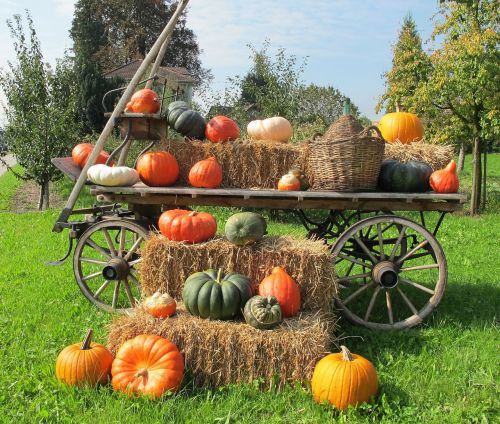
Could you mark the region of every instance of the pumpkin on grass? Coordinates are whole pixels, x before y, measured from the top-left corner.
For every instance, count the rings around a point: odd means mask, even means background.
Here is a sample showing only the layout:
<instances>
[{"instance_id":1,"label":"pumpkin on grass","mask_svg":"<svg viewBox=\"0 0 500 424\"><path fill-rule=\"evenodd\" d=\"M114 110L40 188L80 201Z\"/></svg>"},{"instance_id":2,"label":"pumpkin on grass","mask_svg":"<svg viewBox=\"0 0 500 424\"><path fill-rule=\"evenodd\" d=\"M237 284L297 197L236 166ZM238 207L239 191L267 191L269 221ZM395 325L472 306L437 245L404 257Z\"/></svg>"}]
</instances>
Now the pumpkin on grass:
<instances>
[{"instance_id":1,"label":"pumpkin on grass","mask_svg":"<svg viewBox=\"0 0 500 424\"><path fill-rule=\"evenodd\" d=\"M112 377L112 385L115 390L125 392L130 395L134 393L147 395L154 398L158 398L167 391L176 391L180 386L184 373L184 360L176 345L167 339L154 335L140 335L125 342L119 349L113 362L111 371Z\"/></svg>"},{"instance_id":2,"label":"pumpkin on grass","mask_svg":"<svg viewBox=\"0 0 500 424\"><path fill-rule=\"evenodd\" d=\"M127 112L140 113L155 113L159 111L161 105L160 100L157 94L153 90L149 89L141 89L133 94L130 100L127 104L125 109Z\"/></svg>"},{"instance_id":3,"label":"pumpkin on grass","mask_svg":"<svg viewBox=\"0 0 500 424\"><path fill-rule=\"evenodd\" d=\"M417 161L400 162L395 160L390 159L382 161L378 182L379 188L384 191L391 192L399 192L403 193L412 192L424 192L429 190L429 178L432 172L432 168L425 162Z\"/></svg>"},{"instance_id":4,"label":"pumpkin on grass","mask_svg":"<svg viewBox=\"0 0 500 424\"><path fill-rule=\"evenodd\" d=\"M140 180L138 172L134 169L126 166L115 166L111 167L104 164L99 164L89 167L87 173L87 178L92 182L98 185L107 186L132 186Z\"/></svg>"},{"instance_id":5,"label":"pumpkin on grass","mask_svg":"<svg viewBox=\"0 0 500 424\"><path fill-rule=\"evenodd\" d=\"M313 374L311 385L314 401L321 403L327 401L340 410L344 410L351 406L355 406L368 401L377 394L378 388L378 380L376 370L371 362L359 355L353 354L344 346L341 346L341 352L327 355L316 364Z\"/></svg>"},{"instance_id":6,"label":"pumpkin on grass","mask_svg":"<svg viewBox=\"0 0 500 424\"><path fill-rule=\"evenodd\" d=\"M89 329L83 342L70 345L63 349L58 356L56 362L56 376L59 381L72 386L95 385L99 383L103 384L107 382L111 368L113 358L110 352L102 345L91 341L93 331Z\"/></svg>"},{"instance_id":7,"label":"pumpkin on grass","mask_svg":"<svg viewBox=\"0 0 500 424\"><path fill-rule=\"evenodd\" d=\"M247 132L249 137L255 140L269 140L287 143L293 134L293 130L289 121L285 118L277 116L277 117L268 118L263 120L255 120L250 122L247 127Z\"/></svg>"},{"instance_id":8,"label":"pumpkin on grass","mask_svg":"<svg viewBox=\"0 0 500 424\"><path fill-rule=\"evenodd\" d=\"M136 168L139 174L140 179L148 186L156 187L169 186L173 184L177 181L179 174L179 167L177 161L174 156L167 152L163 151L157 152L148 152L141 155L137 162Z\"/></svg>"},{"instance_id":9,"label":"pumpkin on grass","mask_svg":"<svg viewBox=\"0 0 500 424\"><path fill-rule=\"evenodd\" d=\"M296 191L300 190L301 185L300 181L297 177L290 173L289 173L282 176L278 183L278 190L283 191Z\"/></svg>"},{"instance_id":10,"label":"pumpkin on grass","mask_svg":"<svg viewBox=\"0 0 500 424\"><path fill-rule=\"evenodd\" d=\"M238 246L250 245L261 239L267 232L267 224L263 216L253 212L240 212L229 217L225 225L225 234L227 239L232 243Z\"/></svg>"},{"instance_id":11,"label":"pumpkin on grass","mask_svg":"<svg viewBox=\"0 0 500 424\"><path fill-rule=\"evenodd\" d=\"M231 272L225 273L221 270L208 269L210 270L194 273L186 279L182 293L183 302L186 309L191 314L204 318L224 320L231 319L240 314L245 305L252 295L251 284L249 278L241 274Z\"/></svg>"},{"instance_id":12,"label":"pumpkin on grass","mask_svg":"<svg viewBox=\"0 0 500 424\"><path fill-rule=\"evenodd\" d=\"M153 295L146 298L143 303L143 306L147 313L151 315L156 318L165 318L173 315L176 311L176 302L170 295L166 293L162 294L159 292L155 292Z\"/></svg>"},{"instance_id":13,"label":"pumpkin on grass","mask_svg":"<svg viewBox=\"0 0 500 424\"><path fill-rule=\"evenodd\" d=\"M81 168L82 168L86 165L88 158L94 149L94 145L87 143L80 143L75 146L72 150L72 158L74 163ZM94 164L105 164L109 157L109 155L106 151L102 150L99 154Z\"/></svg>"},{"instance_id":14,"label":"pumpkin on grass","mask_svg":"<svg viewBox=\"0 0 500 424\"><path fill-rule=\"evenodd\" d=\"M198 212L179 209L174 209L163 212L159 219L158 225L161 233L170 240L177 241L184 241L192 243L197 243L205 241L211 238L215 235L217 228L217 224L215 218L210 214L206 212Z\"/></svg>"},{"instance_id":15,"label":"pumpkin on grass","mask_svg":"<svg viewBox=\"0 0 500 424\"><path fill-rule=\"evenodd\" d=\"M451 160L449 164L443 169L435 171L430 175L429 182L432 189L437 193L457 193L459 186L459 181L458 176L456 172L456 165L454 160Z\"/></svg>"},{"instance_id":16,"label":"pumpkin on grass","mask_svg":"<svg viewBox=\"0 0 500 424\"><path fill-rule=\"evenodd\" d=\"M205 131L205 135L207 139L213 142L217 142L232 141L237 139L240 135L240 129L236 122L229 118L225 116L215 116L207 123Z\"/></svg>"},{"instance_id":17,"label":"pumpkin on grass","mask_svg":"<svg viewBox=\"0 0 500 424\"><path fill-rule=\"evenodd\" d=\"M384 139L390 143L397 141L399 141L403 144L409 144L415 141L422 140L424 132L422 123L416 114L405 112L400 112L398 106L396 112L385 114L377 125Z\"/></svg>"},{"instance_id":18,"label":"pumpkin on grass","mask_svg":"<svg viewBox=\"0 0 500 424\"><path fill-rule=\"evenodd\" d=\"M271 274L262 280L258 287L258 294L262 296L274 296L278 301L284 317L291 317L297 314L300 308L301 302L301 297L300 290L297 284L285 270L283 267L278 266L272 269Z\"/></svg>"},{"instance_id":19,"label":"pumpkin on grass","mask_svg":"<svg viewBox=\"0 0 500 424\"><path fill-rule=\"evenodd\" d=\"M216 188L222 183L223 175L222 169L214 156L209 158L195 163L189 172L188 177L189 182L193 187L204 188Z\"/></svg>"},{"instance_id":20,"label":"pumpkin on grass","mask_svg":"<svg viewBox=\"0 0 500 424\"><path fill-rule=\"evenodd\" d=\"M243 313L246 323L257 329L271 329L278 325L282 320L282 315L281 308L277 299L273 296L253 296L246 304Z\"/></svg>"}]
</instances>

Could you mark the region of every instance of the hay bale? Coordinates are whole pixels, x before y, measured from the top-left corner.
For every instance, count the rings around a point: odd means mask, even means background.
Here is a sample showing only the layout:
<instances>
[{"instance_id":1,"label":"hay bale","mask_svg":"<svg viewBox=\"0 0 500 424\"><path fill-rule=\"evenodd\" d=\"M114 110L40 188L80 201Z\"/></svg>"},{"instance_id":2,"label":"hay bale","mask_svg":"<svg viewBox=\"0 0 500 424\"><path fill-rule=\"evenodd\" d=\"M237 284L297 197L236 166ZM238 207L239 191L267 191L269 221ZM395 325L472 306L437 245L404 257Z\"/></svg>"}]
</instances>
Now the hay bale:
<instances>
[{"instance_id":1,"label":"hay bale","mask_svg":"<svg viewBox=\"0 0 500 424\"><path fill-rule=\"evenodd\" d=\"M120 317L111 323L108 338L108 347L114 354L124 342L140 334L153 334L167 338L177 345L185 358L186 368L191 371L196 384L213 386L245 382L250 383L257 379L263 379L269 389L275 382L280 388L288 382L310 380L315 365L329 350L335 323L331 317L318 313L303 313L298 317L287 319L278 327L272 330L257 330L243 322L227 321L211 321L192 316L184 311L182 305L179 305L178 314L164 320L155 319L139 308L133 315Z\"/></svg>"},{"instance_id":2,"label":"hay bale","mask_svg":"<svg viewBox=\"0 0 500 424\"><path fill-rule=\"evenodd\" d=\"M303 161L303 146L298 144L280 143L269 141L252 141L240 139L232 142L220 143L214 143L207 141L167 139L163 139L161 147L174 155L180 165L180 176L178 184L187 185L187 179L190 168L197 162L214 155L223 169L223 175L222 188L276 188L278 180L294 166L300 166Z\"/></svg>"},{"instance_id":3,"label":"hay bale","mask_svg":"<svg viewBox=\"0 0 500 424\"><path fill-rule=\"evenodd\" d=\"M453 146L449 145L427 143L423 141L407 144L403 144L398 141L393 143L386 143L384 159L392 159L405 162L405 161L414 160L426 162L435 170L444 168L451 160L453 158L454 150Z\"/></svg>"},{"instance_id":4,"label":"hay bale","mask_svg":"<svg viewBox=\"0 0 500 424\"><path fill-rule=\"evenodd\" d=\"M141 286L146 296L158 291L166 292L180 301L184 282L188 276L195 272L213 268L221 268L226 271L234 271L248 276L255 287L268 275L275 266L283 266L300 287L302 299L301 310L319 310L330 311L336 287L333 268L333 259L326 244L322 241L300 240L285 236L265 237L254 245L241 247L233 245L224 238L218 237L204 243L192 244L171 241L160 235L152 235L141 250L143 259L140 268Z\"/></svg>"}]
</instances>

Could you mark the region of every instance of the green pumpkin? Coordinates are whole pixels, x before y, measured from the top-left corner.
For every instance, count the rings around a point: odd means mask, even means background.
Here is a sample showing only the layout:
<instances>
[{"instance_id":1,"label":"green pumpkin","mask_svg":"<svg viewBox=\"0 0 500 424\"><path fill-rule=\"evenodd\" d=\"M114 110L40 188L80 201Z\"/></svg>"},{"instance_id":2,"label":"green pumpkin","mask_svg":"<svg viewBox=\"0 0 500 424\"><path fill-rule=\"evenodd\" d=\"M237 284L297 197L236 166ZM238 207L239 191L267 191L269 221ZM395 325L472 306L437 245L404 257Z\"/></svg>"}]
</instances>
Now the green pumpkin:
<instances>
[{"instance_id":1,"label":"green pumpkin","mask_svg":"<svg viewBox=\"0 0 500 424\"><path fill-rule=\"evenodd\" d=\"M168 124L178 132L183 135L191 138L202 139L204 138L206 123L203 117L198 112L191 110L186 102L180 101L177 101L170 103L167 109L167 118Z\"/></svg>"},{"instance_id":2,"label":"green pumpkin","mask_svg":"<svg viewBox=\"0 0 500 424\"><path fill-rule=\"evenodd\" d=\"M379 187L382 191L410 193L413 192L424 192L429 190L429 178L432 172L432 168L425 162L417 161L400 162L395 160L386 160L382 162L378 183Z\"/></svg>"},{"instance_id":3,"label":"green pumpkin","mask_svg":"<svg viewBox=\"0 0 500 424\"><path fill-rule=\"evenodd\" d=\"M224 320L231 319L240 314L248 300L252 296L251 283L249 278L241 274L231 272L225 273L220 270L209 269L209 270L193 274L186 279L182 294L184 305L187 311L194 315L204 318Z\"/></svg>"},{"instance_id":4,"label":"green pumpkin","mask_svg":"<svg viewBox=\"0 0 500 424\"><path fill-rule=\"evenodd\" d=\"M227 239L232 243L238 246L242 246L254 243L262 238L265 233L266 235L267 224L264 218L259 214L251 212L241 212L233 215L228 219L225 225L225 234Z\"/></svg>"},{"instance_id":5,"label":"green pumpkin","mask_svg":"<svg viewBox=\"0 0 500 424\"><path fill-rule=\"evenodd\" d=\"M246 304L243 313L246 322L251 326L258 329L270 329L278 325L282 320L282 314L280 306L277 299L273 296L253 296Z\"/></svg>"}]
</instances>

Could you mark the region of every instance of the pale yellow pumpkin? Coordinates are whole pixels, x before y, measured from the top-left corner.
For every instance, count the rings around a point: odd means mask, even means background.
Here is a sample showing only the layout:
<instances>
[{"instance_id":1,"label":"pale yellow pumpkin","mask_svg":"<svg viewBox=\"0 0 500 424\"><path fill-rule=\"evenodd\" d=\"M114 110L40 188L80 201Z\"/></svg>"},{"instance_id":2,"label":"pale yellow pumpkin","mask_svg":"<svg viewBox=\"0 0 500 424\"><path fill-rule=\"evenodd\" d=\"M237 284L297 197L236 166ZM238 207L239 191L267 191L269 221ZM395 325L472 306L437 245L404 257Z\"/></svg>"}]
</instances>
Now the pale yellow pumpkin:
<instances>
[{"instance_id":1,"label":"pale yellow pumpkin","mask_svg":"<svg viewBox=\"0 0 500 424\"><path fill-rule=\"evenodd\" d=\"M135 169L124 166L108 166L104 164L98 164L90 167L87 172L87 178L92 182L98 185L107 186L131 186L139 181L139 174Z\"/></svg>"},{"instance_id":2,"label":"pale yellow pumpkin","mask_svg":"<svg viewBox=\"0 0 500 424\"><path fill-rule=\"evenodd\" d=\"M293 129L290 123L287 119L278 116L261 120L255 120L250 122L247 127L247 132L249 137L255 140L269 140L287 143L293 135Z\"/></svg>"}]
</instances>

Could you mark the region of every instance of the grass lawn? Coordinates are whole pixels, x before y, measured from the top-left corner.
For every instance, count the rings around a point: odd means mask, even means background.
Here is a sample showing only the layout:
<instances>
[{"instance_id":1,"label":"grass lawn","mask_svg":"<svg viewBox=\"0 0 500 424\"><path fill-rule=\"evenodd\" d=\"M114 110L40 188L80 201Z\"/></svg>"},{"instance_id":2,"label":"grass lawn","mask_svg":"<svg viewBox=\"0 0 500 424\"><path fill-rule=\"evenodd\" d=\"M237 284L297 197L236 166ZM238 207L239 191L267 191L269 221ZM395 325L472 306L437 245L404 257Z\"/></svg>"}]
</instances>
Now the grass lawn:
<instances>
[{"instance_id":1,"label":"grass lawn","mask_svg":"<svg viewBox=\"0 0 500 424\"><path fill-rule=\"evenodd\" d=\"M194 388L188 374L179 393L154 401L142 398L129 399L105 386L94 389L71 389L58 384L54 375L55 358L62 348L81 339L86 329L93 327L96 341L104 342L111 316L96 309L83 297L75 283L70 262L61 267L48 267L44 263L62 256L67 244L66 234L50 233L60 210L19 214L0 211L0 418L0 422L173 423L262 423L379 422L394 423L499 422L499 336L497 319L500 295L500 260L499 256L500 212L498 205L500 174L500 155L489 155L491 175L489 186L492 200L487 213L479 217L461 215L447 216L438 238L447 256L449 272L448 286L444 298L434 315L418 328L397 332L373 331L350 325L341 319L338 335L351 350L370 359L377 369L380 381L380 392L376 403L340 413L329 407L315 404L308 389L298 385L281 391L264 392L251 385L229 386L212 389ZM0 209L7 209L17 183L9 173L0 178ZM269 226L272 234L293 233L301 237L305 233L296 223L275 221ZM468 156L467 170L463 175L463 187L470 187L470 165ZM229 215L228 210L215 210L221 220ZM62 182L58 189L67 192L70 185ZM93 202L92 197L82 203Z\"/></svg>"}]
</instances>

